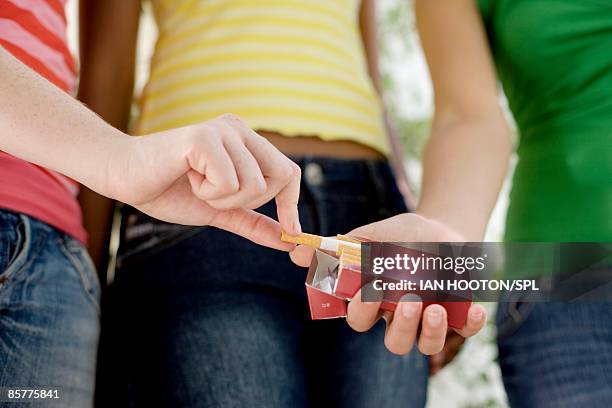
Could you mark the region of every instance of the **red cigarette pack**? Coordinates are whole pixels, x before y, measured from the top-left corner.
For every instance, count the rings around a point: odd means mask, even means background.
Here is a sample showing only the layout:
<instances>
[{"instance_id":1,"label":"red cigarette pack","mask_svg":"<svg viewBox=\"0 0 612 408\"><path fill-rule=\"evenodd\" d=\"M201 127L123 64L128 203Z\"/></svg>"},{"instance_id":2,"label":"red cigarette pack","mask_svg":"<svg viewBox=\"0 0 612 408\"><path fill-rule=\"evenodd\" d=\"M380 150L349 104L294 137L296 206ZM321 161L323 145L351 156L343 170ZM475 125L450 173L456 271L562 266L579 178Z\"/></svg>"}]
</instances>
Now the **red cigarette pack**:
<instances>
[{"instance_id":1,"label":"red cigarette pack","mask_svg":"<svg viewBox=\"0 0 612 408\"><path fill-rule=\"evenodd\" d=\"M311 316L314 320L346 317L348 301L358 292L362 285L361 265L351 262L342 262L339 257L317 250L310 266L305 283L310 307ZM447 312L449 327L461 329L466 324L468 310L472 302L464 299L457 301L444 301L440 302L424 301L424 307L434 303L439 304L445 308ZM397 305L396 301L383 300L380 308L390 311L394 311Z\"/></svg>"}]
</instances>

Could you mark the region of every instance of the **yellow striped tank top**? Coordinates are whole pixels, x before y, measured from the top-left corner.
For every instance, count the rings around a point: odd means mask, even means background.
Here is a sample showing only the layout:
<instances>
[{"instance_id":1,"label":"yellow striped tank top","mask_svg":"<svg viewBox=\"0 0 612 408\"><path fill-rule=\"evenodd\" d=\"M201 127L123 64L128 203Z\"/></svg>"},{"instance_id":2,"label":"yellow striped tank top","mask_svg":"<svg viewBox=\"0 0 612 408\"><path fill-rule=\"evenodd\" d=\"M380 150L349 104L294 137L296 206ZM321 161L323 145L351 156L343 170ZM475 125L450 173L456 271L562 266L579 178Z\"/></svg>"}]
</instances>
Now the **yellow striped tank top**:
<instances>
[{"instance_id":1,"label":"yellow striped tank top","mask_svg":"<svg viewBox=\"0 0 612 408\"><path fill-rule=\"evenodd\" d=\"M324 140L352 140L387 154L388 147L383 124L381 104L369 76L359 28L359 0L152 0L159 34L151 64L150 79L143 92L140 117L136 127L136 134L145 134L207 120L225 113L237 113L253 129L280 133L285 136L317 136Z\"/></svg>"}]
</instances>

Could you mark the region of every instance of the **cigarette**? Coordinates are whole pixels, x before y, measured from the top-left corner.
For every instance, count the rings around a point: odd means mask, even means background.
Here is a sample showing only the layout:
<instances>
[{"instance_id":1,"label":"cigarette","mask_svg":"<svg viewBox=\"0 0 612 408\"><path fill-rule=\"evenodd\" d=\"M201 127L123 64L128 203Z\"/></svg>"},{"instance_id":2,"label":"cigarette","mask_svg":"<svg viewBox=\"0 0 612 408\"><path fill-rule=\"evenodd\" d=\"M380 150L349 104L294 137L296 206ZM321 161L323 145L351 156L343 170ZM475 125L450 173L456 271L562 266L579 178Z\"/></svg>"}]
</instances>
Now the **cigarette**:
<instances>
[{"instance_id":1,"label":"cigarette","mask_svg":"<svg viewBox=\"0 0 612 408\"><path fill-rule=\"evenodd\" d=\"M347 265L356 265L361 266L361 257L351 256L353 255L347 255L343 254L340 258L340 269Z\"/></svg>"},{"instance_id":2,"label":"cigarette","mask_svg":"<svg viewBox=\"0 0 612 408\"><path fill-rule=\"evenodd\" d=\"M357 265L361 265L361 250L346 246L344 241L342 242L338 251L337 254L339 257L340 263L340 267L342 270L343 265L350 264Z\"/></svg>"},{"instance_id":3,"label":"cigarette","mask_svg":"<svg viewBox=\"0 0 612 408\"><path fill-rule=\"evenodd\" d=\"M358 243L340 240L333 238L325 237L304 233L295 236L282 232L281 240L285 242L308 246L314 248L332 252L338 252L341 246L357 249L361 248L360 244Z\"/></svg>"}]
</instances>

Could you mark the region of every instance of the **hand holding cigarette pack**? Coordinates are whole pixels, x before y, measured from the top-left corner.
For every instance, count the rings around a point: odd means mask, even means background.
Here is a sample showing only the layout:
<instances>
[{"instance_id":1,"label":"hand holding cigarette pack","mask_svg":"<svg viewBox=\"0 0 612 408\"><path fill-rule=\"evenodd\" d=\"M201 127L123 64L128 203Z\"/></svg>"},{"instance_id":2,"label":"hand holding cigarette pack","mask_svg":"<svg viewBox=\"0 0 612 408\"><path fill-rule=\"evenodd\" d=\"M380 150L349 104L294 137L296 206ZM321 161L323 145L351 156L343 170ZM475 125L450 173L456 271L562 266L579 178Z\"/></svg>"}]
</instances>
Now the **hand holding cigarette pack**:
<instances>
[{"instance_id":1,"label":"hand holding cigarette pack","mask_svg":"<svg viewBox=\"0 0 612 408\"><path fill-rule=\"evenodd\" d=\"M292 236L283 232L281 237L283 241L311 247L316 250L305 281L311 316L313 320L346 317L348 301L352 299L365 282L361 267L361 248L362 242L347 236L339 235L335 238L318 236L304 233L297 236ZM438 303L446 309L448 317L448 323L450 327L459 329L464 327L471 302L467 300L461 301L445 301L439 302L423 301L423 311L429 304ZM382 298L381 309L391 311L395 310L398 302Z\"/></svg>"}]
</instances>

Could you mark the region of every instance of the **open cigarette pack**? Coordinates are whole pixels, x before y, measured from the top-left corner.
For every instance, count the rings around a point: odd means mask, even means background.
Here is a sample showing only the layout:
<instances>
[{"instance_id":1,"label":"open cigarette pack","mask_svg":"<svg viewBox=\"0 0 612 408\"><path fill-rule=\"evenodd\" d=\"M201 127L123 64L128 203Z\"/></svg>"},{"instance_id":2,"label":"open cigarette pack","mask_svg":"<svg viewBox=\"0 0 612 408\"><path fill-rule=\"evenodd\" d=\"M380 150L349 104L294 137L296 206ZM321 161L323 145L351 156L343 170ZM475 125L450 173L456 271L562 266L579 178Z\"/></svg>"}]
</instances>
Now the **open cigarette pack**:
<instances>
[{"instance_id":1,"label":"open cigarette pack","mask_svg":"<svg viewBox=\"0 0 612 408\"><path fill-rule=\"evenodd\" d=\"M348 302L369 279L363 279L361 268L361 255L360 242L346 236L339 235L336 240L337 246L311 245L317 248L308 272L305 282L309 304L312 319L325 319L346 317ZM458 301L431 301L423 300L424 308L429 305L435 303L442 305L447 311L449 327L460 328L464 327L471 302L466 300ZM389 299L385 296L382 301L381 309L390 311L394 311L397 305L397 299L409 292L396 294Z\"/></svg>"}]
</instances>

